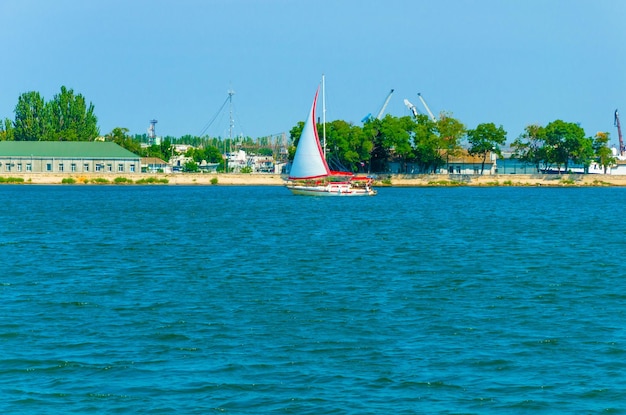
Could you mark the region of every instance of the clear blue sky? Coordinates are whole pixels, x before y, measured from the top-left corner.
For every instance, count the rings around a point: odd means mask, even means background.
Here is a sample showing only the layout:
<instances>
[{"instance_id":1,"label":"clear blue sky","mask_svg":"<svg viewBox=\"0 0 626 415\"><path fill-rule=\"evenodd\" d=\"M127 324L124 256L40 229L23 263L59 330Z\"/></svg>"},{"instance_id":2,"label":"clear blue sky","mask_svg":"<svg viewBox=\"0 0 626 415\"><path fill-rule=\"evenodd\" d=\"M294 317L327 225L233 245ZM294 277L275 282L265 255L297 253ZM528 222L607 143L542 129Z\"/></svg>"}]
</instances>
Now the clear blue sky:
<instances>
[{"instance_id":1,"label":"clear blue sky","mask_svg":"<svg viewBox=\"0 0 626 415\"><path fill-rule=\"evenodd\" d=\"M65 84L94 104L102 135L117 127L127 127L133 135L145 133L151 119L158 119L157 135L198 135L215 116L232 88L236 135L257 137L289 131L299 121L304 120L323 73L326 77L327 120L342 119L358 125L367 113L377 114L391 88L396 89L386 111L395 116L410 115L402 100L407 98L423 111L416 93L421 92L433 112L447 111L470 128L489 121L507 129L509 142L516 138L527 124L546 124L557 119L579 123L590 137L598 131L610 131L613 143L617 143L617 132L613 124L613 110L622 108L626 125L626 1L620 0L305 0L4 0L0 2L2 53L0 89L0 117L12 119L19 94L37 90L49 101ZM212 136L228 136L228 114L227 110L205 131Z\"/></svg>"}]
</instances>

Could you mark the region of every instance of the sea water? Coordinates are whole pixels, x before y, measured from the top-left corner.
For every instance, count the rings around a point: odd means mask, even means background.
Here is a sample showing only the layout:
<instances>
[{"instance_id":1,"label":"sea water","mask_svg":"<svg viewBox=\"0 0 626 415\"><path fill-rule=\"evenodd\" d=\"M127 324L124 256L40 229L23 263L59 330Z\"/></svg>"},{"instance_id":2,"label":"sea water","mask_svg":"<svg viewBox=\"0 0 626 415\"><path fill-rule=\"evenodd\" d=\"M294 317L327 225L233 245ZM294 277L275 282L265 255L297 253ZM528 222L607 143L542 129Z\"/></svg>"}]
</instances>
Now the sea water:
<instances>
[{"instance_id":1,"label":"sea water","mask_svg":"<svg viewBox=\"0 0 626 415\"><path fill-rule=\"evenodd\" d=\"M282 187L172 186L72 186L0 185L0 409L4 413L37 414L65 413L192 414L221 413L361 414L468 413L626 413L626 287L624 219L626 188L381 188L375 198L322 198L295 196Z\"/></svg>"}]
</instances>

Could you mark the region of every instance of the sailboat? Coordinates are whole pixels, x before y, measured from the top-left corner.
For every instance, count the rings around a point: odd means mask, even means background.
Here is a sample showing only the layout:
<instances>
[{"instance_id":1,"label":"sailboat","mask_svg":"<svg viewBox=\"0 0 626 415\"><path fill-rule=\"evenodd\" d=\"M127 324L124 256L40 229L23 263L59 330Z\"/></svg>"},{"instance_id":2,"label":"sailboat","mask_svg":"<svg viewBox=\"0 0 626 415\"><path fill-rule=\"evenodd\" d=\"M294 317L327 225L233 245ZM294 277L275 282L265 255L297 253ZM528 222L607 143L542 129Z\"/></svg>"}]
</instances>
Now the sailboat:
<instances>
[{"instance_id":1,"label":"sailboat","mask_svg":"<svg viewBox=\"0 0 626 415\"><path fill-rule=\"evenodd\" d=\"M372 187L372 179L368 177L356 176L349 172L331 171L327 163L319 138L315 121L316 117L316 107L319 90L318 88L297 146L286 186L296 195L333 196L374 196L377 192Z\"/></svg>"}]
</instances>

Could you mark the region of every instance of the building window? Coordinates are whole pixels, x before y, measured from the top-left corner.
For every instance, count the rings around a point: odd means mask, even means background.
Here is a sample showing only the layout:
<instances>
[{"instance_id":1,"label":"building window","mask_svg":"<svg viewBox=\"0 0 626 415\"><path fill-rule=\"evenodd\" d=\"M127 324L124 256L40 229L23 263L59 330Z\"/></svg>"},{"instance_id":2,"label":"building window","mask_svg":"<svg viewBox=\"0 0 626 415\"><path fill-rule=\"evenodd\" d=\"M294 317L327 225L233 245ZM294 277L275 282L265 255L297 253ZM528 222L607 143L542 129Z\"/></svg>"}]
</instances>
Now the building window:
<instances>
[{"instance_id":1,"label":"building window","mask_svg":"<svg viewBox=\"0 0 626 415\"><path fill-rule=\"evenodd\" d=\"M107 167L108 172L112 172L113 171L112 169L112 165L113 164L109 163L108 162Z\"/></svg>"},{"instance_id":2,"label":"building window","mask_svg":"<svg viewBox=\"0 0 626 415\"><path fill-rule=\"evenodd\" d=\"M72 172L76 172L76 165L77 164L73 163L71 165L71 170Z\"/></svg>"},{"instance_id":3,"label":"building window","mask_svg":"<svg viewBox=\"0 0 626 415\"><path fill-rule=\"evenodd\" d=\"M5 170L8 172L9 171L11 171L11 164L9 163L8 162L5 166Z\"/></svg>"},{"instance_id":4,"label":"building window","mask_svg":"<svg viewBox=\"0 0 626 415\"><path fill-rule=\"evenodd\" d=\"M130 166L130 172L134 173L135 171L135 166L136 165L132 164Z\"/></svg>"},{"instance_id":5,"label":"building window","mask_svg":"<svg viewBox=\"0 0 626 415\"><path fill-rule=\"evenodd\" d=\"M27 163L26 167L26 171L32 171L32 165L31 163Z\"/></svg>"},{"instance_id":6,"label":"building window","mask_svg":"<svg viewBox=\"0 0 626 415\"><path fill-rule=\"evenodd\" d=\"M123 172L124 170L124 166L121 162L119 165L118 163L118 172Z\"/></svg>"},{"instance_id":7,"label":"building window","mask_svg":"<svg viewBox=\"0 0 626 415\"><path fill-rule=\"evenodd\" d=\"M84 163L83 170L83 171L88 172L89 170L89 165L88 163Z\"/></svg>"},{"instance_id":8,"label":"building window","mask_svg":"<svg viewBox=\"0 0 626 415\"><path fill-rule=\"evenodd\" d=\"M20 172L22 171L22 163L18 163L17 166L17 171Z\"/></svg>"},{"instance_id":9,"label":"building window","mask_svg":"<svg viewBox=\"0 0 626 415\"><path fill-rule=\"evenodd\" d=\"M461 174L461 167L459 166L457 166L456 169L457 174Z\"/></svg>"},{"instance_id":10,"label":"building window","mask_svg":"<svg viewBox=\"0 0 626 415\"><path fill-rule=\"evenodd\" d=\"M47 163L46 166L46 171L51 172L52 170L52 163Z\"/></svg>"},{"instance_id":11,"label":"building window","mask_svg":"<svg viewBox=\"0 0 626 415\"><path fill-rule=\"evenodd\" d=\"M63 163L60 163L58 167L58 171L61 172L65 171L64 170L64 166Z\"/></svg>"}]
</instances>

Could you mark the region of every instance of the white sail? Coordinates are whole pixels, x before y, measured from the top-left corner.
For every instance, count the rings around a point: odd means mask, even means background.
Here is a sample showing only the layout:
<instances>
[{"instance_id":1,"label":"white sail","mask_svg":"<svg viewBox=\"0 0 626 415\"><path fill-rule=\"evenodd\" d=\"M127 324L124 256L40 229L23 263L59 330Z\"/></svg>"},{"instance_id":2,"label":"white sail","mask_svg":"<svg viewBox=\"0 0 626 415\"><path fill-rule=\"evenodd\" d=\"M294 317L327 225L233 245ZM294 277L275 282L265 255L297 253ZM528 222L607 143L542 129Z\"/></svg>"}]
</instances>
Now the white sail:
<instances>
[{"instance_id":1,"label":"white sail","mask_svg":"<svg viewBox=\"0 0 626 415\"><path fill-rule=\"evenodd\" d=\"M328 176L330 172L324 157L323 151L318 136L315 120L316 106L319 89L317 89L311 109L307 118L299 141L291 168L289 178L292 179L309 179Z\"/></svg>"}]
</instances>

